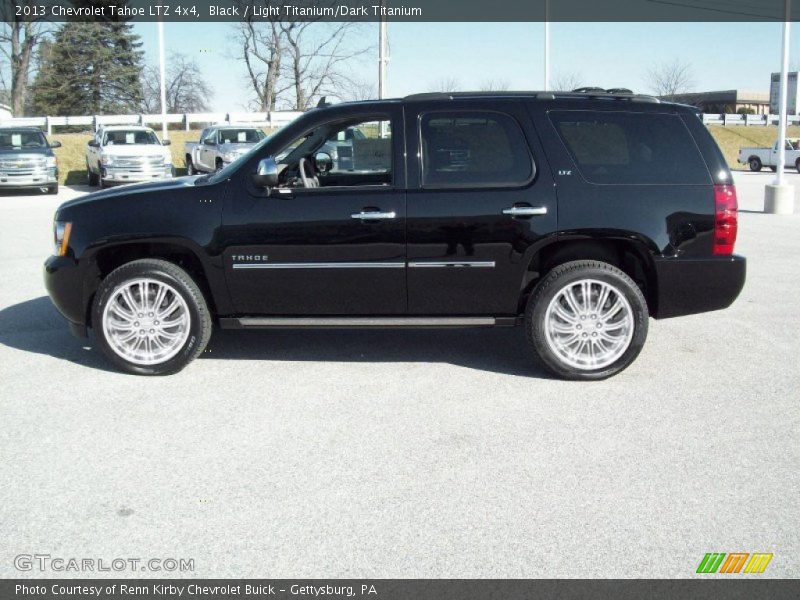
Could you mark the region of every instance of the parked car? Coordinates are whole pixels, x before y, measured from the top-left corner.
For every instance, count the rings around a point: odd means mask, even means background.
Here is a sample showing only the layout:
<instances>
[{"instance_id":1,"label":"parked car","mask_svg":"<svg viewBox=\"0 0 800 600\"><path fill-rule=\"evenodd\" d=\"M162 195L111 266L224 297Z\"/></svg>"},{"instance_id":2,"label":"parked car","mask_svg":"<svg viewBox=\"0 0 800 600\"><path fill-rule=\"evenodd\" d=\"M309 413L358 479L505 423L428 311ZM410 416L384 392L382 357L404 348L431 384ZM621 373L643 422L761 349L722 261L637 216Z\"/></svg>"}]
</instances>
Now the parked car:
<instances>
[{"instance_id":1,"label":"parked car","mask_svg":"<svg viewBox=\"0 0 800 600\"><path fill-rule=\"evenodd\" d=\"M58 172L57 159L52 150L61 146L60 142L56 141L49 143L41 130L34 127L1 127L0 132L0 189L38 189L50 194L58 194Z\"/></svg>"},{"instance_id":2,"label":"parked car","mask_svg":"<svg viewBox=\"0 0 800 600\"><path fill-rule=\"evenodd\" d=\"M171 152L166 146L170 145L170 140L160 140L152 129L144 126L109 126L100 128L86 146L87 185L104 187L108 185L133 183L174 177L174 170Z\"/></svg>"},{"instance_id":3,"label":"parked car","mask_svg":"<svg viewBox=\"0 0 800 600\"><path fill-rule=\"evenodd\" d=\"M633 94L527 93L420 94L397 100L349 103L311 110L253 148L245 157L212 174L100 192L63 204L55 214L55 249L45 264L45 281L52 300L78 336L93 328L100 349L121 369L140 374L175 373L204 350L213 324L230 329L337 327L522 327L542 364L562 378L601 379L620 372L634 361L646 341L649 317L666 318L726 308L737 298L745 279L745 258L733 254L737 230L736 190L722 154L692 108ZM376 133L352 141L354 170L334 172L320 150L350 127Z\"/></svg>"},{"instance_id":4,"label":"parked car","mask_svg":"<svg viewBox=\"0 0 800 600\"><path fill-rule=\"evenodd\" d=\"M747 147L741 148L737 160L740 164L744 164L748 165L751 171L758 172L764 167L768 167L775 172L778 164L779 143L777 140L771 148L763 147ZM790 168L795 167L800 174L800 139L796 138L786 139L786 152L785 167Z\"/></svg>"},{"instance_id":5,"label":"parked car","mask_svg":"<svg viewBox=\"0 0 800 600\"><path fill-rule=\"evenodd\" d=\"M259 128L254 126L232 125L216 125L203 130L198 142L185 142L185 160L189 174L208 173L221 169L249 152L255 145L266 137L263 131Z\"/></svg>"}]
</instances>

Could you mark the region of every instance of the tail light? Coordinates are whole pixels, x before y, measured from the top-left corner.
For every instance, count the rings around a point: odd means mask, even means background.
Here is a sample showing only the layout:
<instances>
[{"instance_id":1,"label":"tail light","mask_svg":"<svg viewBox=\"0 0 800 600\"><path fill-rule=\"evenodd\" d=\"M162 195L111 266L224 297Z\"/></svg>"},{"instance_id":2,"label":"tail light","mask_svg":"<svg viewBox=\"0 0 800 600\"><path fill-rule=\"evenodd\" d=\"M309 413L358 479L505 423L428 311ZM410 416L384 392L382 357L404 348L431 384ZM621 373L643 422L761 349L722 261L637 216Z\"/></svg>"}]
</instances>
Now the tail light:
<instances>
[{"instance_id":1,"label":"tail light","mask_svg":"<svg viewBox=\"0 0 800 600\"><path fill-rule=\"evenodd\" d=\"M715 213L714 242L713 254L718 255L732 255L737 235L738 223L738 207L736 190L734 185L714 185Z\"/></svg>"}]
</instances>

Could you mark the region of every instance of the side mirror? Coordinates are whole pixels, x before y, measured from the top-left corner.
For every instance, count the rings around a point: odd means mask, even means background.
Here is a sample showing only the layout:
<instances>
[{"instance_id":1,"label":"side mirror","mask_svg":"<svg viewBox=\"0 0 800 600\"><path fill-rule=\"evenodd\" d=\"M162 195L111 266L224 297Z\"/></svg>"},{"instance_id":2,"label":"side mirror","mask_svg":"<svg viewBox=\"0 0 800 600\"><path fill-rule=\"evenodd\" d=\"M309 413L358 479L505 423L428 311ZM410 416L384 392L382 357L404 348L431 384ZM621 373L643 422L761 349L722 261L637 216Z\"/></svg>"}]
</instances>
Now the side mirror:
<instances>
[{"instance_id":1,"label":"side mirror","mask_svg":"<svg viewBox=\"0 0 800 600\"><path fill-rule=\"evenodd\" d=\"M208 138L202 141L204 145L208 145L212 146L217 144L216 143L212 138Z\"/></svg>"},{"instance_id":2,"label":"side mirror","mask_svg":"<svg viewBox=\"0 0 800 600\"><path fill-rule=\"evenodd\" d=\"M54 141L49 144L50 146L50 148L60 148L62 145L60 141Z\"/></svg>"},{"instance_id":3,"label":"side mirror","mask_svg":"<svg viewBox=\"0 0 800 600\"><path fill-rule=\"evenodd\" d=\"M171 140L169 139L165 139L160 143L164 146L168 146L171 145Z\"/></svg>"},{"instance_id":4,"label":"side mirror","mask_svg":"<svg viewBox=\"0 0 800 600\"><path fill-rule=\"evenodd\" d=\"M99 143L95 140L91 140L88 142L88 146L95 148L99 147Z\"/></svg>"},{"instance_id":5,"label":"side mirror","mask_svg":"<svg viewBox=\"0 0 800 600\"><path fill-rule=\"evenodd\" d=\"M327 173L332 169L333 165L333 161L331 155L325 152L318 152L315 156L316 168L319 173Z\"/></svg>"},{"instance_id":6,"label":"side mirror","mask_svg":"<svg viewBox=\"0 0 800 600\"><path fill-rule=\"evenodd\" d=\"M253 182L257 187L262 188L274 187L278 185L278 168L275 159L270 156L259 161L257 171L251 175Z\"/></svg>"}]
</instances>

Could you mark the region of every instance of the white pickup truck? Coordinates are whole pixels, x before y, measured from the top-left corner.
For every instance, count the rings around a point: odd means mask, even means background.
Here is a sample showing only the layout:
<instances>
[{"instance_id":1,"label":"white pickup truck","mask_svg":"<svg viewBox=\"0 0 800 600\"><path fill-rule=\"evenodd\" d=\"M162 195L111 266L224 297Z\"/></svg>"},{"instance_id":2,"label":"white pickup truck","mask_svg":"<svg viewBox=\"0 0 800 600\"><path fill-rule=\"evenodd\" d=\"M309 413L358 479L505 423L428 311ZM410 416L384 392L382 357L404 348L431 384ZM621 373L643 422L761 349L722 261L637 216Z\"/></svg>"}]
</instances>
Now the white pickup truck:
<instances>
[{"instance_id":1,"label":"white pickup truck","mask_svg":"<svg viewBox=\"0 0 800 600\"><path fill-rule=\"evenodd\" d=\"M267 137L259 127L243 125L226 125L211 126L203 130L198 142L185 142L185 160L188 174L192 175L201 172L213 172L229 164L250 151L255 144Z\"/></svg>"},{"instance_id":2,"label":"white pickup truck","mask_svg":"<svg viewBox=\"0 0 800 600\"><path fill-rule=\"evenodd\" d=\"M760 171L764 167L768 167L775 172L778 162L778 141L771 148L757 147L749 147L741 148L738 156L737 163L749 165L750 170L756 172ZM786 138L786 154L785 167L795 167L800 174L800 139L796 138Z\"/></svg>"},{"instance_id":3,"label":"white pickup truck","mask_svg":"<svg viewBox=\"0 0 800 600\"><path fill-rule=\"evenodd\" d=\"M174 173L171 151L164 147L170 144L169 140L161 141L151 128L140 126L109 126L100 128L86 146L86 161L88 185L104 187L108 185L140 182L173 177Z\"/></svg>"}]
</instances>

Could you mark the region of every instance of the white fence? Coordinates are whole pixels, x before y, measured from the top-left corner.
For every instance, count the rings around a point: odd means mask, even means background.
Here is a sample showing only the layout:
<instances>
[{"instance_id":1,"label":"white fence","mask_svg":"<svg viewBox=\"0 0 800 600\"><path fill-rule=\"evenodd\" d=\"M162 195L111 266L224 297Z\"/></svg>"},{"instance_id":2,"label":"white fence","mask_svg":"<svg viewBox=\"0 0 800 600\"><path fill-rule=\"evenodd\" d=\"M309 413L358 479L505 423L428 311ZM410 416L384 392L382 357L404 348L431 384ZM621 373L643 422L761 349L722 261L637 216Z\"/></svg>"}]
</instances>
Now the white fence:
<instances>
[{"instance_id":1,"label":"white fence","mask_svg":"<svg viewBox=\"0 0 800 600\"><path fill-rule=\"evenodd\" d=\"M703 124L710 125L739 126L757 126L778 125L779 118L777 114L763 115L722 114L702 114ZM800 115L788 115L787 120L789 125L796 125L800 124Z\"/></svg>"},{"instance_id":2,"label":"white fence","mask_svg":"<svg viewBox=\"0 0 800 600\"><path fill-rule=\"evenodd\" d=\"M96 130L103 125L162 125L162 114L136 114L130 115L59 116L8 118L0 120L0 126L35 126L47 131L48 135L53 134L53 127L80 126ZM246 123L271 128L280 128L293 120L302 113L293 111L277 111L273 112L249 113L244 112L234 113L201 113L167 114L166 119L167 124L181 124L188 132L193 124L234 123Z\"/></svg>"}]
</instances>

